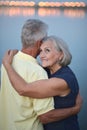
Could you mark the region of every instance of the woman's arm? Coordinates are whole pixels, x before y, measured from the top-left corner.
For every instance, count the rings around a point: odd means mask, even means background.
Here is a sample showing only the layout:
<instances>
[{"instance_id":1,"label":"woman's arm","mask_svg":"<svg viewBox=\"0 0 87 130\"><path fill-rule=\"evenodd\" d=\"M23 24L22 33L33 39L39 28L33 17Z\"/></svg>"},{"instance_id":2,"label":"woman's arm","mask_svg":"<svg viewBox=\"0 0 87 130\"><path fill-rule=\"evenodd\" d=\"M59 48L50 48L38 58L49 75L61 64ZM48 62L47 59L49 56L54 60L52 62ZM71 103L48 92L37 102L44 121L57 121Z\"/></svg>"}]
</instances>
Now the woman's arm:
<instances>
[{"instance_id":1,"label":"woman's arm","mask_svg":"<svg viewBox=\"0 0 87 130\"><path fill-rule=\"evenodd\" d=\"M43 98L50 97L58 95L65 95L69 93L70 91L68 87L66 82L62 79L55 78L40 80L30 83L27 83L23 78L18 75L16 71L15 71L11 65L14 54L14 51L10 51L6 52L6 53L3 59L3 64L5 67L8 74L10 80L14 88L19 94L23 96L27 96L35 98Z\"/></svg>"}]
</instances>

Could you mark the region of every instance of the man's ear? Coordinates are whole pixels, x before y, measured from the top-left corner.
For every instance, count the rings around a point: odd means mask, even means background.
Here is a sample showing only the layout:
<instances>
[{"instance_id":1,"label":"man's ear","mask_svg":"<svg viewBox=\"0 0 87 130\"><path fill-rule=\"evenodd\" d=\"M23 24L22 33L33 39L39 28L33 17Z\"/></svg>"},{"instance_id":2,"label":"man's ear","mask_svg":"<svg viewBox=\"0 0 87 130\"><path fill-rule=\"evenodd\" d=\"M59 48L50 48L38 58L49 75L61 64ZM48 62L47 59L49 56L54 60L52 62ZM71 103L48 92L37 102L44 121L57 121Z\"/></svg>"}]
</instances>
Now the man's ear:
<instances>
[{"instance_id":1,"label":"man's ear","mask_svg":"<svg viewBox=\"0 0 87 130\"><path fill-rule=\"evenodd\" d=\"M39 48L40 47L42 43L40 39L38 42L37 40L37 44Z\"/></svg>"},{"instance_id":2,"label":"man's ear","mask_svg":"<svg viewBox=\"0 0 87 130\"><path fill-rule=\"evenodd\" d=\"M36 43L36 47L39 49L42 43L41 44L41 40L38 40Z\"/></svg>"}]
</instances>

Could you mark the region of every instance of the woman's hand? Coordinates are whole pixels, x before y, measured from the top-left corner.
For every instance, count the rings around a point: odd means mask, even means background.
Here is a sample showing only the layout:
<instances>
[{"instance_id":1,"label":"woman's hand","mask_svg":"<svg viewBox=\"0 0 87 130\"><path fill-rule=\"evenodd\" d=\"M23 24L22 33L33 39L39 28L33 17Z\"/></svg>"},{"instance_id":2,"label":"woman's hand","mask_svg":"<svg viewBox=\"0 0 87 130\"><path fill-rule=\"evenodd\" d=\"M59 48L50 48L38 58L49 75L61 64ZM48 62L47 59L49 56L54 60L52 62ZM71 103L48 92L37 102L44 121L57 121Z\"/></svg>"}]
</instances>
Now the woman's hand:
<instances>
[{"instance_id":1,"label":"woman's hand","mask_svg":"<svg viewBox=\"0 0 87 130\"><path fill-rule=\"evenodd\" d=\"M14 55L19 51L17 50L8 50L5 54L2 60L2 62L5 67L8 65L12 64L12 62Z\"/></svg>"}]
</instances>

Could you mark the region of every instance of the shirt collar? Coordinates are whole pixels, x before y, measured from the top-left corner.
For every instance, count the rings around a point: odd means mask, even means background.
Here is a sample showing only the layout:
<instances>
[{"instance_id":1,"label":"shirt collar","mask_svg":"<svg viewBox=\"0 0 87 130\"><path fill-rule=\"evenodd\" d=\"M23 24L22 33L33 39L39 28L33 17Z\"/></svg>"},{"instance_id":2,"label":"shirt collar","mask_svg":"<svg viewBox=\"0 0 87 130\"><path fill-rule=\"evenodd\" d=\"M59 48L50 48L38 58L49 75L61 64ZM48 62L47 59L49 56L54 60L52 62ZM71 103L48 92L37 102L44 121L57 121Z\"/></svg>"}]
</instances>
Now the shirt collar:
<instances>
[{"instance_id":1,"label":"shirt collar","mask_svg":"<svg viewBox=\"0 0 87 130\"><path fill-rule=\"evenodd\" d=\"M22 57L23 59L32 61L33 62L38 63L36 59L37 58L32 57L32 56L22 52L23 51L20 51L16 54Z\"/></svg>"}]
</instances>

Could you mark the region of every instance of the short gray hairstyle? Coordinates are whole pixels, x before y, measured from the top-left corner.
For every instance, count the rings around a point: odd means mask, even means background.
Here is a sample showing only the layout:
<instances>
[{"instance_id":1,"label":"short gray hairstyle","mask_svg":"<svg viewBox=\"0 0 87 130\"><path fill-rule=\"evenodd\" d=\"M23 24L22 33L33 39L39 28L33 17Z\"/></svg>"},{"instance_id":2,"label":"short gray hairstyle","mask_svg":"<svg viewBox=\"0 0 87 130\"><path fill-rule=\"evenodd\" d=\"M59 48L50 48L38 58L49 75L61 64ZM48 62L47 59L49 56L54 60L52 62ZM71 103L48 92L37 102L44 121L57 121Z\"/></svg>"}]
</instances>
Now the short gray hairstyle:
<instances>
[{"instance_id":1,"label":"short gray hairstyle","mask_svg":"<svg viewBox=\"0 0 87 130\"><path fill-rule=\"evenodd\" d=\"M42 40L42 44L43 43L46 41L51 41L55 47L55 48L59 53L59 51L63 52L63 57L59 62L60 65L62 66L66 66L70 64L71 62L72 56L66 43L64 40L58 37L54 36L49 36L45 38Z\"/></svg>"},{"instance_id":2,"label":"short gray hairstyle","mask_svg":"<svg viewBox=\"0 0 87 130\"><path fill-rule=\"evenodd\" d=\"M45 37L47 36L48 25L40 20L38 19L30 19L26 21L22 28L21 36L21 40L23 47L26 47L34 45L37 41L41 40Z\"/></svg>"}]
</instances>

